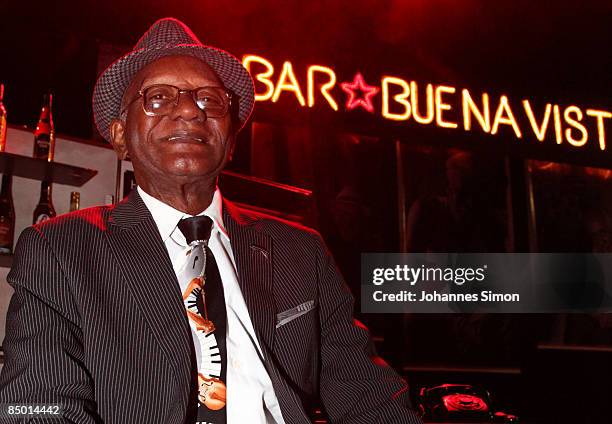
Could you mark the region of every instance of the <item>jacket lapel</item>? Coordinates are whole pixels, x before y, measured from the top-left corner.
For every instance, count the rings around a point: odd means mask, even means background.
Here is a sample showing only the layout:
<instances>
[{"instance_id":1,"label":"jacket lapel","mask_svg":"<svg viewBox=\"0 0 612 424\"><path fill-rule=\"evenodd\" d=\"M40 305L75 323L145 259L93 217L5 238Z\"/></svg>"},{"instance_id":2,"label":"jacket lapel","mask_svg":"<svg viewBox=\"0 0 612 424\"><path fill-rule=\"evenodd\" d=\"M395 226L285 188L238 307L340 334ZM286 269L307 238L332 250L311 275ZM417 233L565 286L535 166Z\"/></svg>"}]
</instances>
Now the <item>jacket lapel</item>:
<instances>
[{"instance_id":1,"label":"jacket lapel","mask_svg":"<svg viewBox=\"0 0 612 424\"><path fill-rule=\"evenodd\" d=\"M276 310L274 299L272 263L272 240L270 236L258 230L256 226L230 202L224 199L223 204L223 220L228 232L235 258L239 285L246 303L255 331L266 361L269 353L273 351Z\"/></svg>"},{"instance_id":2,"label":"jacket lapel","mask_svg":"<svg viewBox=\"0 0 612 424\"><path fill-rule=\"evenodd\" d=\"M238 281L259 341L264 356L265 366L271 378L286 423L309 423L310 421L304 411L301 400L287 378L277 364L277 359L273 356L276 319L276 310L274 298L273 269L273 239L260 228L257 221L242 212L230 202L224 199L223 208L223 219L231 241L237 267Z\"/></svg>"},{"instance_id":3,"label":"jacket lapel","mask_svg":"<svg viewBox=\"0 0 612 424\"><path fill-rule=\"evenodd\" d=\"M109 221L108 241L112 252L134 297L134 301L152 330L169 363L173 365L177 374L179 384L189 388L191 372L191 336L178 282L166 250L155 223L149 211L135 189L113 211Z\"/></svg>"}]
</instances>

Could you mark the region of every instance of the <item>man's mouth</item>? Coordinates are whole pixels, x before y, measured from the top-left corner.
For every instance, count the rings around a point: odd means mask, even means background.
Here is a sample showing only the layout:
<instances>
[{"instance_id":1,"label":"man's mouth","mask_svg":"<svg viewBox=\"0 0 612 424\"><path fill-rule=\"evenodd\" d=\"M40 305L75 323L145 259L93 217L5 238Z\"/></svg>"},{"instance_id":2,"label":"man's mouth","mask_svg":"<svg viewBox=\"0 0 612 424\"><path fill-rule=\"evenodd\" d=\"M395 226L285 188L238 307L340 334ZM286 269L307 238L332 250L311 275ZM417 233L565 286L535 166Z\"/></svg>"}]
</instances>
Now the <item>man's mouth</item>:
<instances>
[{"instance_id":1,"label":"man's mouth","mask_svg":"<svg viewBox=\"0 0 612 424\"><path fill-rule=\"evenodd\" d=\"M165 138L165 140L169 142L180 143L186 142L189 143L206 143L206 138L202 136L190 134L174 134Z\"/></svg>"}]
</instances>

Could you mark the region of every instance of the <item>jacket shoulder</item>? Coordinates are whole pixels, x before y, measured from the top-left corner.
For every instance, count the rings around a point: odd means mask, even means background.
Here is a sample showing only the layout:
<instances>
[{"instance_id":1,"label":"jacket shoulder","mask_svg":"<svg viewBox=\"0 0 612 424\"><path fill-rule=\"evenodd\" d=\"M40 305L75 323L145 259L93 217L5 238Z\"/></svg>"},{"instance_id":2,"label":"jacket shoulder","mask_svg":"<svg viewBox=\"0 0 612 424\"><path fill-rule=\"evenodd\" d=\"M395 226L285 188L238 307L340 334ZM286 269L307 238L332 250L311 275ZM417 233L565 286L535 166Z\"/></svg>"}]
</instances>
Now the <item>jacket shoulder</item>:
<instances>
[{"instance_id":1,"label":"jacket shoulder","mask_svg":"<svg viewBox=\"0 0 612 424\"><path fill-rule=\"evenodd\" d=\"M321 236L317 230L292 221L258 211L243 208L227 201L226 205L232 217L232 218L244 225L248 225L257 230L265 233L271 236L275 239L293 238L299 240L312 240L320 243Z\"/></svg>"},{"instance_id":2,"label":"jacket shoulder","mask_svg":"<svg viewBox=\"0 0 612 424\"><path fill-rule=\"evenodd\" d=\"M53 236L59 234L68 235L76 231L87 231L88 229L95 230L106 231L108 224L110 215L115 206L108 205L106 206L97 206L75 211L60 215L32 226L37 231L46 236Z\"/></svg>"}]
</instances>

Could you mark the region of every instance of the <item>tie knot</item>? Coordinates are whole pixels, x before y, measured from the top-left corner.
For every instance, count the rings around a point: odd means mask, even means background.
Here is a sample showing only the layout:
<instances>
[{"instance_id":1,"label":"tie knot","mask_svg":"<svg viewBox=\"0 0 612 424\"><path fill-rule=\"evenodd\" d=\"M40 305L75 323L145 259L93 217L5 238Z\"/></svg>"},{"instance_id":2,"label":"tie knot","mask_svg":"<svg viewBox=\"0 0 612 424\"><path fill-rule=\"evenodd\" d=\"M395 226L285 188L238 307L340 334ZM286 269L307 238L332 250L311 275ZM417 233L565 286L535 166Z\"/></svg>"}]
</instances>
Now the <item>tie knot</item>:
<instances>
[{"instance_id":1,"label":"tie knot","mask_svg":"<svg viewBox=\"0 0 612 424\"><path fill-rule=\"evenodd\" d=\"M179 229L185 237L188 245L197 240L208 241L210 237L212 228L213 220L209 217L204 215L181 219L178 224Z\"/></svg>"}]
</instances>

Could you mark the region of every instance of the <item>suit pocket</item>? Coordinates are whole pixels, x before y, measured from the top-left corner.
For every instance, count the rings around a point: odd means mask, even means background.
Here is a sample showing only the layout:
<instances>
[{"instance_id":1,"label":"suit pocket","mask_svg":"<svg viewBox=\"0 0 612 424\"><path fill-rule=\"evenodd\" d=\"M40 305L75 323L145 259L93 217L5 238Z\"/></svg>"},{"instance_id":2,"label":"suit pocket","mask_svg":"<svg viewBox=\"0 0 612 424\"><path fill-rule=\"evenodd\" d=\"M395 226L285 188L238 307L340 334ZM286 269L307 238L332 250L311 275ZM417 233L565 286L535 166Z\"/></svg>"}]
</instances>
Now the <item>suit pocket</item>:
<instances>
[{"instance_id":1,"label":"suit pocket","mask_svg":"<svg viewBox=\"0 0 612 424\"><path fill-rule=\"evenodd\" d=\"M310 300L299 305L295 307L279 313L277 314L276 325L276 329L307 313L314 309L315 304L314 300Z\"/></svg>"}]
</instances>

